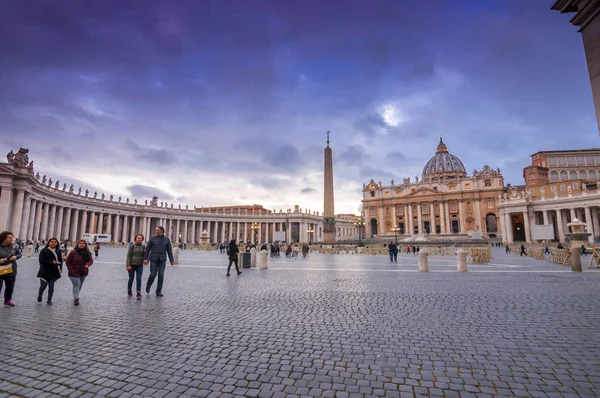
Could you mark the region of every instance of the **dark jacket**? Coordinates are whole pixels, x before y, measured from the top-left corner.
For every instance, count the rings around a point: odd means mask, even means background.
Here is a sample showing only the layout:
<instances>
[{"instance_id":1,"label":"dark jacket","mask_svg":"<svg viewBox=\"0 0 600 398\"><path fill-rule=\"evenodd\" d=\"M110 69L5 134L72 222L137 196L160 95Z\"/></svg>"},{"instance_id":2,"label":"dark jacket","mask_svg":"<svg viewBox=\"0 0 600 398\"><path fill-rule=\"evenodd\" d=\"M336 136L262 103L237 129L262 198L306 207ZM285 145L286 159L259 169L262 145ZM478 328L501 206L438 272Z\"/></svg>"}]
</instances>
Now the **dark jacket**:
<instances>
[{"instance_id":1,"label":"dark jacket","mask_svg":"<svg viewBox=\"0 0 600 398\"><path fill-rule=\"evenodd\" d=\"M5 246L0 246L0 258L5 259L15 256L17 260L22 257L22 253L18 246L13 244ZM2 276L5 278L13 276L16 276L17 272L17 264L16 260L12 262L7 262L0 264L0 266L12 265L13 269L13 273Z\"/></svg>"},{"instance_id":2,"label":"dark jacket","mask_svg":"<svg viewBox=\"0 0 600 398\"><path fill-rule=\"evenodd\" d=\"M146 247L142 244L135 244L130 246L129 247L128 252L126 258L126 266L130 266L136 268L143 265L144 255L145 257L145 251Z\"/></svg>"},{"instance_id":3,"label":"dark jacket","mask_svg":"<svg viewBox=\"0 0 600 398\"><path fill-rule=\"evenodd\" d=\"M61 252L57 246L56 251L56 258L50 249L45 247L39 252L39 261L40 267L38 272L37 277L42 279L46 281L53 280L57 280L61 278L62 267L63 263L63 257ZM53 264L53 263L58 257L58 264Z\"/></svg>"},{"instance_id":4,"label":"dark jacket","mask_svg":"<svg viewBox=\"0 0 600 398\"><path fill-rule=\"evenodd\" d=\"M93 260L91 254L89 256L89 260L86 262L82 256L74 248L69 254L66 260L66 264L68 271L68 277L83 277L88 275L89 270L85 268L85 265L90 266L93 264Z\"/></svg>"},{"instance_id":5,"label":"dark jacket","mask_svg":"<svg viewBox=\"0 0 600 398\"><path fill-rule=\"evenodd\" d=\"M238 260L238 256L239 250L238 245L234 243L230 243L229 246L229 259L232 260L236 261Z\"/></svg>"},{"instance_id":6,"label":"dark jacket","mask_svg":"<svg viewBox=\"0 0 600 398\"><path fill-rule=\"evenodd\" d=\"M145 250L144 256L144 260L148 260L152 262L159 261L166 261L168 255L170 262L174 262L172 247L170 240L165 235L159 236L155 235L149 239L148 243Z\"/></svg>"}]
</instances>

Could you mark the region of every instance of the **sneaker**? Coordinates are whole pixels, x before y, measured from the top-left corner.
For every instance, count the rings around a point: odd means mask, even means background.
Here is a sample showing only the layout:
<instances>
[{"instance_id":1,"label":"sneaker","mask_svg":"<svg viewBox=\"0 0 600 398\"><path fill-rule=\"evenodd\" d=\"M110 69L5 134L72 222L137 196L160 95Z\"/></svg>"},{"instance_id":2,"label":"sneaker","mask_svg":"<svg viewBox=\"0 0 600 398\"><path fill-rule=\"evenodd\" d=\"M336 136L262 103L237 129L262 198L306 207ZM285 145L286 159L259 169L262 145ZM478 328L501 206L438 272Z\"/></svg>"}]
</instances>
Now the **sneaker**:
<instances>
[{"instance_id":1,"label":"sneaker","mask_svg":"<svg viewBox=\"0 0 600 398\"><path fill-rule=\"evenodd\" d=\"M50 301L47 301L47 305L52 305L53 304L52 301L48 300Z\"/></svg>"},{"instance_id":2,"label":"sneaker","mask_svg":"<svg viewBox=\"0 0 600 398\"><path fill-rule=\"evenodd\" d=\"M157 292L156 295L158 297L163 297L163 294L161 292Z\"/></svg>"},{"instance_id":3,"label":"sneaker","mask_svg":"<svg viewBox=\"0 0 600 398\"><path fill-rule=\"evenodd\" d=\"M131 291L128 291L128 296L130 297L134 296L133 295Z\"/></svg>"},{"instance_id":4,"label":"sneaker","mask_svg":"<svg viewBox=\"0 0 600 398\"><path fill-rule=\"evenodd\" d=\"M225 275L229 277L231 275L228 273L229 274Z\"/></svg>"},{"instance_id":5,"label":"sneaker","mask_svg":"<svg viewBox=\"0 0 600 398\"><path fill-rule=\"evenodd\" d=\"M146 293L149 294L150 292L150 287L151 286L147 285L145 291L146 289Z\"/></svg>"},{"instance_id":6,"label":"sneaker","mask_svg":"<svg viewBox=\"0 0 600 398\"><path fill-rule=\"evenodd\" d=\"M237 273L237 275L241 275L243 273L241 271Z\"/></svg>"},{"instance_id":7,"label":"sneaker","mask_svg":"<svg viewBox=\"0 0 600 398\"><path fill-rule=\"evenodd\" d=\"M40 303L42 302L42 296L38 296L37 298L37 302Z\"/></svg>"},{"instance_id":8,"label":"sneaker","mask_svg":"<svg viewBox=\"0 0 600 398\"><path fill-rule=\"evenodd\" d=\"M11 307L15 307L15 304L11 301L13 300L9 300L5 302L4 305L7 306Z\"/></svg>"},{"instance_id":9,"label":"sneaker","mask_svg":"<svg viewBox=\"0 0 600 398\"><path fill-rule=\"evenodd\" d=\"M77 298L78 299L74 299L74 304L75 306L79 305L79 299Z\"/></svg>"},{"instance_id":10,"label":"sneaker","mask_svg":"<svg viewBox=\"0 0 600 398\"><path fill-rule=\"evenodd\" d=\"M142 297L141 293L139 292L137 292L136 299L140 300Z\"/></svg>"}]
</instances>

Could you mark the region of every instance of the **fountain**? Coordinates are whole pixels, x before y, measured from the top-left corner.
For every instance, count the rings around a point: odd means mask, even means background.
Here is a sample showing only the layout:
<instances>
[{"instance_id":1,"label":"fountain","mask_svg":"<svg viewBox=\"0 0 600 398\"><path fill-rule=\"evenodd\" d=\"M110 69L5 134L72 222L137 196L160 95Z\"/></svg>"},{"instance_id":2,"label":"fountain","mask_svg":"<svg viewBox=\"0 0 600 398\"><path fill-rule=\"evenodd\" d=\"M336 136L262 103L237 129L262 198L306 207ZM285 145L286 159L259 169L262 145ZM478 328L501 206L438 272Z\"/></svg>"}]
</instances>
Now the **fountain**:
<instances>
[{"instance_id":1,"label":"fountain","mask_svg":"<svg viewBox=\"0 0 600 398\"><path fill-rule=\"evenodd\" d=\"M572 222L567 224L571 232L564 235L571 239L571 246L570 250L571 256L571 261L572 271L577 272L582 272L581 259L580 247L585 244L589 242L588 239L592 234L586 231L587 227L585 223L575 218Z\"/></svg>"}]
</instances>

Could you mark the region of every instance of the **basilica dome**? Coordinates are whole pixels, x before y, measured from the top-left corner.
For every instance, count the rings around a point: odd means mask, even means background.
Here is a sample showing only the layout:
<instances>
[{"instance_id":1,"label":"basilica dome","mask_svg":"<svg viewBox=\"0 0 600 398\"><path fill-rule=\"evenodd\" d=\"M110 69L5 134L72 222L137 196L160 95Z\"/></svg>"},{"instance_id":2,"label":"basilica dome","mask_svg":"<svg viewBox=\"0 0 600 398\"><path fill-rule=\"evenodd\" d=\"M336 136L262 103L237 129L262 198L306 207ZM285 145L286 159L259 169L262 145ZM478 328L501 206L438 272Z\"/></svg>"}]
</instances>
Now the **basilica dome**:
<instances>
[{"instance_id":1,"label":"basilica dome","mask_svg":"<svg viewBox=\"0 0 600 398\"><path fill-rule=\"evenodd\" d=\"M440 136L440 141L438 145L436 154L428 161L423 170L422 177L423 181L434 181L442 179L452 179L464 177L467 175L465 168L461 160L457 157L448 152L447 148Z\"/></svg>"}]
</instances>

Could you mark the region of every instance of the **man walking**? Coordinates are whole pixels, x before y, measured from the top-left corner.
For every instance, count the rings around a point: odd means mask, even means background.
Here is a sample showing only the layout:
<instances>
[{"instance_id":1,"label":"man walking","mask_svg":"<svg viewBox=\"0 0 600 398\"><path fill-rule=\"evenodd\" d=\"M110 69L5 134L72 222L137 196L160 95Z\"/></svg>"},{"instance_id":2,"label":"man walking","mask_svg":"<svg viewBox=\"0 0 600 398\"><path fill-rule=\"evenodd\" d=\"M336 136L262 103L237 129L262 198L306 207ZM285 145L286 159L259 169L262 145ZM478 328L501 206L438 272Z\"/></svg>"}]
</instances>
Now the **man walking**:
<instances>
[{"instance_id":1,"label":"man walking","mask_svg":"<svg viewBox=\"0 0 600 398\"><path fill-rule=\"evenodd\" d=\"M146 286L146 293L150 294L150 289L158 272L158 280L156 294L159 298L163 296L162 291L167 255L168 255L171 265L174 265L174 261L172 247L170 240L164 235L164 229L162 226L158 226L155 230L156 235L150 238L146 247L143 264L148 264L149 260L151 264L150 273Z\"/></svg>"}]
</instances>

